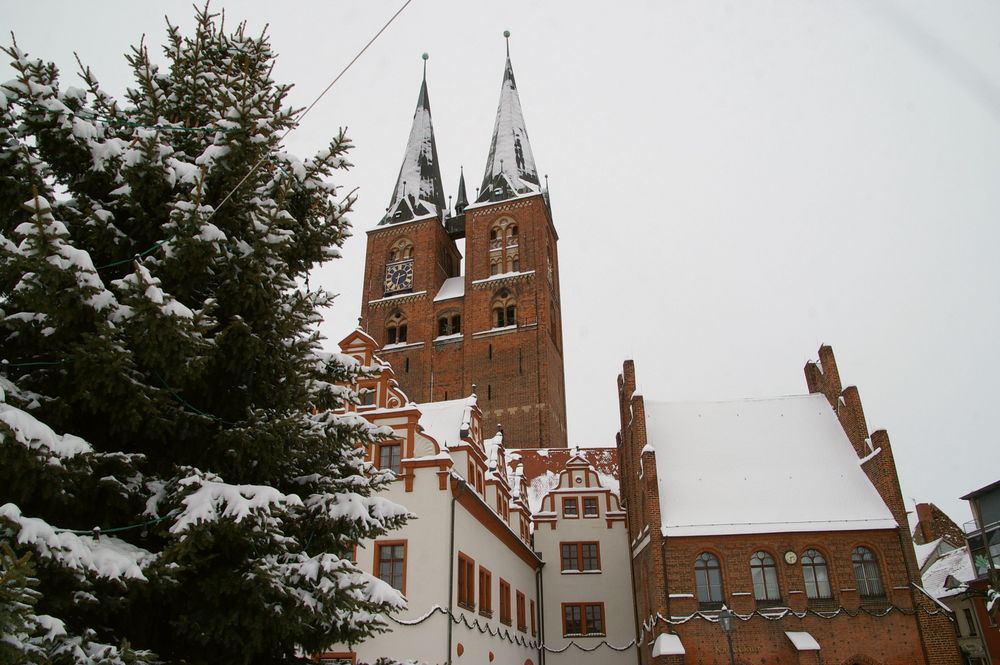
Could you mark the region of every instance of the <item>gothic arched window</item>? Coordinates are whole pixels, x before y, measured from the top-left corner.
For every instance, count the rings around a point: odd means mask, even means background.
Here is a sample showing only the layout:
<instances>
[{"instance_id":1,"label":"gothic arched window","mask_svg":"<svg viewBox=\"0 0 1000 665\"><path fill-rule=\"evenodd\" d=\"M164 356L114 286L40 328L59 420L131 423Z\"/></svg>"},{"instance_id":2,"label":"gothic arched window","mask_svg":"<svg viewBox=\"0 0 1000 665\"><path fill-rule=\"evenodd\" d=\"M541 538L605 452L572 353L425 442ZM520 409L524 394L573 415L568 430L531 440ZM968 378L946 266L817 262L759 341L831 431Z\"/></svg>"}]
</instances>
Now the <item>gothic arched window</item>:
<instances>
[{"instance_id":1,"label":"gothic arched window","mask_svg":"<svg viewBox=\"0 0 1000 665\"><path fill-rule=\"evenodd\" d=\"M401 312L397 310L387 319L386 326L385 345L400 344L407 342L407 321L405 317Z\"/></svg>"},{"instance_id":2,"label":"gothic arched window","mask_svg":"<svg viewBox=\"0 0 1000 665\"><path fill-rule=\"evenodd\" d=\"M446 312L438 316L438 336L445 336L457 334L461 332L461 317L459 313L455 312Z\"/></svg>"},{"instance_id":3,"label":"gothic arched window","mask_svg":"<svg viewBox=\"0 0 1000 665\"><path fill-rule=\"evenodd\" d=\"M390 263L414 258L413 257L413 243L405 238L396 241L389 250L388 261Z\"/></svg>"},{"instance_id":4,"label":"gothic arched window","mask_svg":"<svg viewBox=\"0 0 1000 665\"><path fill-rule=\"evenodd\" d=\"M493 301L492 310L493 328L501 328L516 325L516 301L512 294L506 289L502 289L497 295Z\"/></svg>"},{"instance_id":5,"label":"gothic arched window","mask_svg":"<svg viewBox=\"0 0 1000 665\"><path fill-rule=\"evenodd\" d=\"M858 594L863 598L880 598L884 596L884 592L875 555L870 549L863 547L856 547L852 554L852 561Z\"/></svg>"},{"instance_id":6,"label":"gothic arched window","mask_svg":"<svg viewBox=\"0 0 1000 665\"><path fill-rule=\"evenodd\" d=\"M754 598L759 602L780 601L780 597L776 565L774 559L768 552L758 551L753 554L750 560L751 576L754 589Z\"/></svg>"},{"instance_id":7,"label":"gothic arched window","mask_svg":"<svg viewBox=\"0 0 1000 665\"><path fill-rule=\"evenodd\" d=\"M501 272L520 272L520 264L518 248L519 243L518 224L509 218L503 218L494 223L490 230L489 241L490 274L495 275Z\"/></svg>"},{"instance_id":8,"label":"gothic arched window","mask_svg":"<svg viewBox=\"0 0 1000 665\"><path fill-rule=\"evenodd\" d=\"M721 569L718 558L711 553L703 552L695 561L695 574L696 588L700 609L719 609L723 602L723 595Z\"/></svg>"},{"instance_id":9,"label":"gothic arched window","mask_svg":"<svg viewBox=\"0 0 1000 665\"><path fill-rule=\"evenodd\" d=\"M804 552L801 559L806 593L808 599L815 600L828 599L832 597L828 569L825 559L821 553L814 549L809 549Z\"/></svg>"}]
</instances>

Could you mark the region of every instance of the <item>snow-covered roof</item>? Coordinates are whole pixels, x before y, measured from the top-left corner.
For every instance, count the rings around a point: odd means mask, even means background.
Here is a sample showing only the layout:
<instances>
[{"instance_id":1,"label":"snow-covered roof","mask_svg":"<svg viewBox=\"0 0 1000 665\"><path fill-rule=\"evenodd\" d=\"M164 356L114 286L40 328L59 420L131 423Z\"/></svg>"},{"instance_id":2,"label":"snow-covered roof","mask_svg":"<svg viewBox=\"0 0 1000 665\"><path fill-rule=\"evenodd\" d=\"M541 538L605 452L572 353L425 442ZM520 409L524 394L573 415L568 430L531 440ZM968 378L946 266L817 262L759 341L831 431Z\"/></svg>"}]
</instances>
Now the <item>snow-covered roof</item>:
<instances>
[{"instance_id":1,"label":"snow-covered roof","mask_svg":"<svg viewBox=\"0 0 1000 665\"><path fill-rule=\"evenodd\" d=\"M387 212L380 225L409 220L416 216L442 213L445 209L445 200L433 129L427 84L425 77L421 85L410 134L397 180Z\"/></svg>"},{"instance_id":2,"label":"snow-covered roof","mask_svg":"<svg viewBox=\"0 0 1000 665\"><path fill-rule=\"evenodd\" d=\"M527 482L527 499L530 511L535 514L540 511L543 497L559 485L560 473L573 456L578 456L586 460L597 475L602 486L611 490L615 495L619 495L620 486L617 450L613 448L562 448L522 449L507 452L507 461L512 470L519 466L523 466L523 474Z\"/></svg>"},{"instance_id":3,"label":"snow-covered roof","mask_svg":"<svg viewBox=\"0 0 1000 665\"><path fill-rule=\"evenodd\" d=\"M658 635L654 643L652 653L652 657L676 655L684 655L686 652L679 636L675 634L662 633Z\"/></svg>"},{"instance_id":4,"label":"snow-covered roof","mask_svg":"<svg viewBox=\"0 0 1000 665\"><path fill-rule=\"evenodd\" d=\"M434 299L434 303L445 300L464 296L464 276L446 278Z\"/></svg>"},{"instance_id":5,"label":"snow-covered roof","mask_svg":"<svg viewBox=\"0 0 1000 665\"><path fill-rule=\"evenodd\" d=\"M785 634L790 640L798 651L816 651L820 650L820 646L816 639L809 633L804 631L786 631Z\"/></svg>"},{"instance_id":6,"label":"snow-covered roof","mask_svg":"<svg viewBox=\"0 0 1000 665\"><path fill-rule=\"evenodd\" d=\"M896 528L896 523L881 497L860 467L858 458L824 395L814 394L767 399L684 403L645 401L647 438L656 451L656 467L663 535L674 536Z\"/></svg>"},{"instance_id":7,"label":"snow-covered roof","mask_svg":"<svg viewBox=\"0 0 1000 665\"><path fill-rule=\"evenodd\" d=\"M497 200L532 192L540 192L540 183L530 146L509 56L506 63L491 145L478 201ZM500 197L493 194L496 189L502 190Z\"/></svg>"},{"instance_id":8,"label":"snow-covered roof","mask_svg":"<svg viewBox=\"0 0 1000 665\"><path fill-rule=\"evenodd\" d=\"M928 561L936 552L942 542L941 538L940 538L924 544L914 544L914 548L918 566L922 569Z\"/></svg>"},{"instance_id":9,"label":"snow-covered roof","mask_svg":"<svg viewBox=\"0 0 1000 665\"><path fill-rule=\"evenodd\" d=\"M477 403L475 395L465 398L443 401L424 403L417 405L421 413L418 424L443 447L453 446L461 441L463 430L467 430L470 424L471 410Z\"/></svg>"},{"instance_id":10,"label":"snow-covered roof","mask_svg":"<svg viewBox=\"0 0 1000 665\"><path fill-rule=\"evenodd\" d=\"M959 582L966 583L976 579L976 573L970 557L968 547L962 547L944 554L927 568L922 577L924 589L935 598L940 599L964 593L964 589L949 589L945 588L947 578L950 576Z\"/></svg>"}]
</instances>

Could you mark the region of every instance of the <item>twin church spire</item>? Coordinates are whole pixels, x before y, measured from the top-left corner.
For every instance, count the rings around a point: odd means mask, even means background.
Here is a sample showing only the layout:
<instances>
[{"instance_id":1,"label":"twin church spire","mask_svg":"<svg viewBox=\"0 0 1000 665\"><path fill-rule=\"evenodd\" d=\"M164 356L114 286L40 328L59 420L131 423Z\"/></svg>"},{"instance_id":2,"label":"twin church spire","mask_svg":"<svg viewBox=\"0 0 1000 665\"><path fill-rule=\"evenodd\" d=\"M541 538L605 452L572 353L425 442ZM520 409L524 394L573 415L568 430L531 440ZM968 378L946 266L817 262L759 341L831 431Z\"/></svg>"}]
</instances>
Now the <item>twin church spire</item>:
<instances>
[{"instance_id":1,"label":"twin church spire","mask_svg":"<svg viewBox=\"0 0 1000 665\"><path fill-rule=\"evenodd\" d=\"M531 150L508 51L495 123L485 171L476 202L497 201L542 191ZM380 225L406 221L414 218L433 214L444 218L448 212L446 205L435 141L426 78L426 66L427 54L424 54L424 73L413 121L403 160L389 206ZM461 214L468 202L463 171L460 180L455 209L456 214Z\"/></svg>"}]
</instances>

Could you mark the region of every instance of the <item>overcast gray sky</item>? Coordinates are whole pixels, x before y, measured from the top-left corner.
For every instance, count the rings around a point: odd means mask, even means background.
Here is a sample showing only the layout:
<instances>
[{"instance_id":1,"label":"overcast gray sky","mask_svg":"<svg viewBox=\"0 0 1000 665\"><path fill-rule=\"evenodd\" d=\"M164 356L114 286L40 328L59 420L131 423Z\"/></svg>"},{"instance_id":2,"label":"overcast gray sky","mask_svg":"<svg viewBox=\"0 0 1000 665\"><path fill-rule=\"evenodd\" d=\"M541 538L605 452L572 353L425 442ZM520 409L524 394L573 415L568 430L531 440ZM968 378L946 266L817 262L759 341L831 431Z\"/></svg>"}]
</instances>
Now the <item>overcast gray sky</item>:
<instances>
[{"instance_id":1,"label":"overcast gray sky","mask_svg":"<svg viewBox=\"0 0 1000 665\"><path fill-rule=\"evenodd\" d=\"M871 428L889 429L905 496L938 504L960 522L971 518L959 495L1000 478L997 396L1000 268L995 257L1000 239L1000 4L990 0L729 1L573 2L415 0L310 114L287 143L300 156L321 149L340 126L347 126L357 146L343 184L361 191L344 257L317 271L312 280L342 295L322 326L332 345L354 327L359 310L366 235L388 203L403 153L420 81L422 52L429 51L428 82L441 165L448 193L453 195L462 164L474 189L482 177L502 76L505 28L512 32L511 54L535 160L550 180L561 267L570 444L612 446L618 426L615 379L625 357L636 358L640 388L649 399L688 400L770 396L805 392L802 367L822 342L833 345L845 384L858 384ZM145 32L151 44L163 44L164 14L181 26L191 26L191 2L60 2L3 2L3 17L23 49L75 72L73 50L93 69L108 91L120 96L129 80L123 54ZM213 7L259 31L266 23L279 56L276 80L295 83L291 102L306 106L403 2L285 2L214 0Z\"/></svg>"}]
</instances>

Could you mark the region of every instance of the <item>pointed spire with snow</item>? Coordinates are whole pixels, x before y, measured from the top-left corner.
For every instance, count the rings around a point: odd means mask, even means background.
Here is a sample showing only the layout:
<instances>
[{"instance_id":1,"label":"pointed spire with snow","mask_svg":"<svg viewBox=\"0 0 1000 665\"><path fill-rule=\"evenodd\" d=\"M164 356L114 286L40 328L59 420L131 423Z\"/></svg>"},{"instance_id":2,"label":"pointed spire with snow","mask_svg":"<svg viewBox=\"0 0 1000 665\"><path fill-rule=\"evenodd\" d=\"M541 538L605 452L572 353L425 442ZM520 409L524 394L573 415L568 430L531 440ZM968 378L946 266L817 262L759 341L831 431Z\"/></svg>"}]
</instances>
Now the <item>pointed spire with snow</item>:
<instances>
[{"instance_id":1,"label":"pointed spire with snow","mask_svg":"<svg viewBox=\"0 0 1000 665\"><path fill-rule=\"evenodd\" d=\"M446 206L433 129L426 77L426 62L428 55L424 52L424 74L405 154L387 212L380 225L404 221L420 216L444 213Z\"/></svg>"},{"instance_id":2,"label":"pointed spire with snow","mask_svg":"<svg viewBox=\"0 0 1000 665\"><path fill-rule=\"evenodd\" d=\"M464 176L464 168L461 168L459 185L458 186L457 200L455 206L455 214L459 215L463 213L468 204L468 200Z\"/></svg>"},{"instance_id":3,"label":"pointed spire with snow","mask_svg":"<svg viewBox=\"0 0 1000 665\"><path fill-rule=\"evenodd\" d=\"M483 181L477 202L502 200L540 191L540 183L530 147L510 59L508 45L508 53L492 140ZM509 38L509 32L505 31L504 36Z\"/></svg>"}]
</instances>

